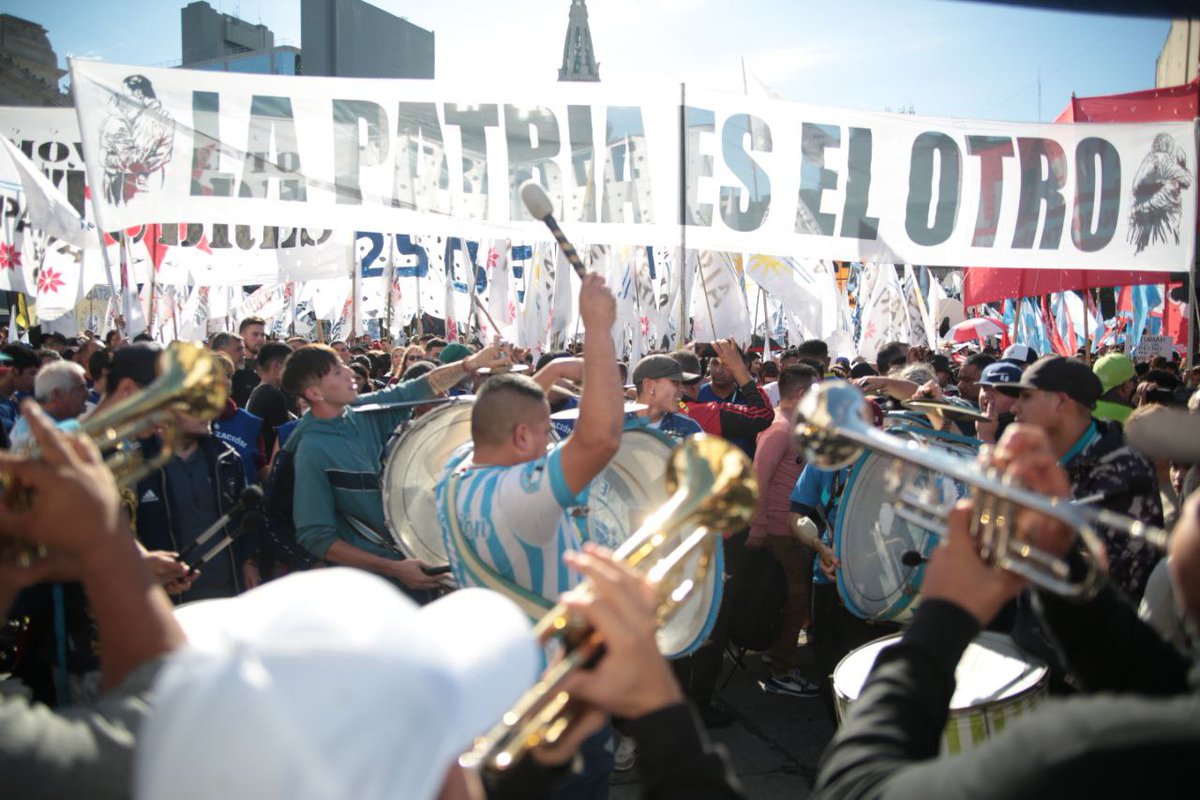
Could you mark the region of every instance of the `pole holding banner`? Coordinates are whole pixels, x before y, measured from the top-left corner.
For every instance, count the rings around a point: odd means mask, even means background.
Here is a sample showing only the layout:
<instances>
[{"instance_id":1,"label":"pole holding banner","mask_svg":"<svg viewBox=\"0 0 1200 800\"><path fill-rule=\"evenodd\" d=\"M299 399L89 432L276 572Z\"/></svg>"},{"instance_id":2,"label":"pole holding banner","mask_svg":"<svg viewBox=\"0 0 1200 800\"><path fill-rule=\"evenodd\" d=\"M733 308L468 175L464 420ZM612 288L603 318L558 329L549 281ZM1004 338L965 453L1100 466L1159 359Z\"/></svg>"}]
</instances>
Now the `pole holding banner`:
<instances>
[{"instance_id":1,"label":"pole holding banner","mask_svg":"<svg viewBox=\"0 0 1200 800\"><path fill-rule=\"evenodd\" d=\"M687 171L687 138L686 103L686 83L680 82L679 134L680 168L679 205L680 266L679 273L679 316L675 346L681 349L686 343L689 314L687 299L687 193L686 189Z\"/></svg>"}]
</instances>

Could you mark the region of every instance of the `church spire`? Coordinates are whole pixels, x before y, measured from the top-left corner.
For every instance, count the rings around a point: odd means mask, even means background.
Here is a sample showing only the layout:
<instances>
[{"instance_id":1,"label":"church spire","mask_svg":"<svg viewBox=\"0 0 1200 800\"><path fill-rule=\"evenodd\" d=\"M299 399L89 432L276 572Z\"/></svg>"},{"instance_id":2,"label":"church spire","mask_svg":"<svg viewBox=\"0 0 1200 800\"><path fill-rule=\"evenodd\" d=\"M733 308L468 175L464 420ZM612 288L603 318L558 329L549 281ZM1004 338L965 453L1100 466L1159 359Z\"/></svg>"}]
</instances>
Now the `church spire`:
<instances>
[{"instance_id":1,"label":"church spire","mask_svg":"<svg viewBox=\"0 0 1200 800\"><path fill-rule=\"evenodd\" d=\"M567 34L564 46L563 61L559 73L558 81L599 81L598 65L594 58L585 0L572 0Z\"/></svg>"}]
</instances>

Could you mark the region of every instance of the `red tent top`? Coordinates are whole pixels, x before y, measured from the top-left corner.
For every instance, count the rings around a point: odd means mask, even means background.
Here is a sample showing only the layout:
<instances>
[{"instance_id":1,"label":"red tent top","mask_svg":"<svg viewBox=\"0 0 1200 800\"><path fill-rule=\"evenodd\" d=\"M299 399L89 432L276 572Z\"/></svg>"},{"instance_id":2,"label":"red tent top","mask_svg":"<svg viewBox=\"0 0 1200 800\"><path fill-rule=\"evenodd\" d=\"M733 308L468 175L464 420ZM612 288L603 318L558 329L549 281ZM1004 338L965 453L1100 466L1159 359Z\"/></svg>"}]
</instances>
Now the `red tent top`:
<instances>
[{"instance_id":1,"label":"red tent top","mask_svg":"<svg viewBox=\"0 0 1200 800\"><path fill-rule=\"evenodd\" d=\"M1123 122L1128 123L1188 120L1197 118L1200 79L1187 84L1112 95L1079 98L1073 95L1070 103L1057 118L1055 122Z\"/></svg>"}]
</instances>

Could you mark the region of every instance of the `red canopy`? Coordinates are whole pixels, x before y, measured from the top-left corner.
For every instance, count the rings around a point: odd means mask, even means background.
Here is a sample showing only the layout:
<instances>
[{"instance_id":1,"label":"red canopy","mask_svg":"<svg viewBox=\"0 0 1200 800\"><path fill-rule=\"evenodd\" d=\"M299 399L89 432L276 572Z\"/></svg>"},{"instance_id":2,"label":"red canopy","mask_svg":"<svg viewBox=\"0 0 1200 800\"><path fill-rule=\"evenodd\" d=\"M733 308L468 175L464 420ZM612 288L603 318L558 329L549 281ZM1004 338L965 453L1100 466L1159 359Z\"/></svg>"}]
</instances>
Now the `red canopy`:
<instances>
[{"instance_id":1,"label":"red canopy","mask_svg":"<svg viewBox=\"0 0 1200 800\"><path fill-rule=\"evenodd\" d=\"M1011 298L1032 297L1069 290L1148 284L1165 284L1172 281L1172 273L1149 271L1062 270L1030 269L966 268L963 292L963 306L971 306Z\"/></svg>"},{"instance_id":2,"label":"red canopy","mask_svg":"<svg viewBox=\"0 0 1200 800\"><path fill-rule=\"evenodd\" d=\"M1140 271L1054 270L975 268L965 269L964 305L968 306L1010 298L1027 297L1073 289L1164 283L1170 280L1170 273ZM1200 105L1200 79L1184 85L1114 95L1080 98L1073 95L1070 103L1058 117L1055 122L1114 122L1123 123L1188 120L1197 118Z\"/></svg>"},{"instance_id":3,"label":"red canopy","mask_svg":"<svg viewBox=\"0 0 1200 800\"><path fill-rule=\"evenodd\" d=\"M1080 98L1073 95L1070 103L1058 117L1055 122L1112 122L1129 123L1192 120L1196 118L1200 96L1200 80L1178 86L1166 87L1114 95Z\"/></svg>"}]
</instances>

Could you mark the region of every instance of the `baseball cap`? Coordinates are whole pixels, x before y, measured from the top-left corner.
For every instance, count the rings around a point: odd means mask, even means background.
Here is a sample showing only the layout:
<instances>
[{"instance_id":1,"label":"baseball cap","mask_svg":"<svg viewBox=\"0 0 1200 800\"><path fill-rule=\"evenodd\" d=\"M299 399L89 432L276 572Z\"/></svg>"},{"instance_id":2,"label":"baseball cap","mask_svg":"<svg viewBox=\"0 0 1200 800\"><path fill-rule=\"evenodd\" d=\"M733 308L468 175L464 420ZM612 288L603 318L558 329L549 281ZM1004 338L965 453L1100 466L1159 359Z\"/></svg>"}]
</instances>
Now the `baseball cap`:
<instances>
[{"instance_id":1,"label":"baseball cap","mask_svg":"<svg viewBox=\"0 0 1200 800\"><path fill-rule=\"evenodd\" d=\"M694 352L687 350L676 350L669 355L680 365L685 374L690 374L696 376L686 381L687 382L701 379L701 369L699 357Z\"/></svg>"},{"instance_id":2,"label":"baseball cap","mask_svg":"<svg viewBox=\"0 0 1200 800\"><path fill-rule=\"evenodd\" d=\"M471 350L466 345L456 342L448 345L439 353L439 362L444 365L454 363L462 360L471 355Z\"/></svg>"},{"instance_id":3,"label":"baseball cap","mask_svg":"<svg viewBox=\"0 0 1200 800\"><path fill-rule=\"evenodd\" d=\"M978 381L978 385L989 386L1000 386L1018 384L1022 376L1022 368L1013 363L1006 361L997 361L984 368Z\"/></svg>"},{"instance_id":4,"label":"baseball cap","mask_svg":"<svg viewBox=\"0 0 1200 800\"><path fill-rule=\"evenodd\" d=\"M1039 356L1037 351L1025 344L1012 344L1003 351L1001 359L1022 366L1026 366L1031 364L1038 360Z\"/></svg>"},{"instance_id":5,"label":"baseball cap","mask_svg":"<svg viewBox=\"0 0 1200 800\"><path fill-rule=\"evenodd\" d=\"M689 382L699 377L698 373L685 372L682 366L673 356L664 354L656 354L643 357L636 366L633 372L632 381L634 385L640 387L641 382L646 379L657 379L664 378L685 382Z\"/></svg>"},{"instance_id":6,"label":"baseball cap","mask_svg":"<svg viewBox=\"0 0 1200 800\"><path fill-rule=\"evenodd\" d=\"M1136 374L1136 370L1133 360L1126 355L1118 353L1109 353L1097 359L1092 368L1094 373L1100 381L1102 386L1102 393L1106 393L1134 378Z\"/></svg>"},{"instance_id":7,"label":"baseball cap","mask_svg":"<svg viewBox=\"0 0 1200 800\"><path fill-rule=\"evenodd\" d=\"M162 346L154 342L136 342L113 350L107 378L109 387L116 387L121 379L130 378L139 386L144 388L154 381L157 375L159 360L163 351Z\"/></svg>"},{"instance_id":8,"label":"baseball cap","mask_svg":"<svg viewBox=\"0 0 1200 800\"><path fill-rule=\"evenodd\" d=\"M1043 357L1026 369L1018 383L1008 385L1020 389L1030 389L1064 393L1077 402L1090 408L1094 408L1097 401L1103 393L1100 381L1087 365L1077 360L1055 355Z\"/></svg>"},{"instance_id":9,"label":"baseball cap","mask_svg":"<svg viewBox=\"0 0 1200 800\"><path fill-rule=\"evenodd\" d=\"M140 732L134 796L232 800L285 797L296 800L338 797L431 799L437 796L450 765L495 723L536 680L542 657L527 617L510 599L486 589L462 589L421 608L382 578L354 569L334 568L290 575L233 598L198 602L178 609L177 616L190 644L170 657L155 682L153 709Z\"/></svg>"}]
</instances>

